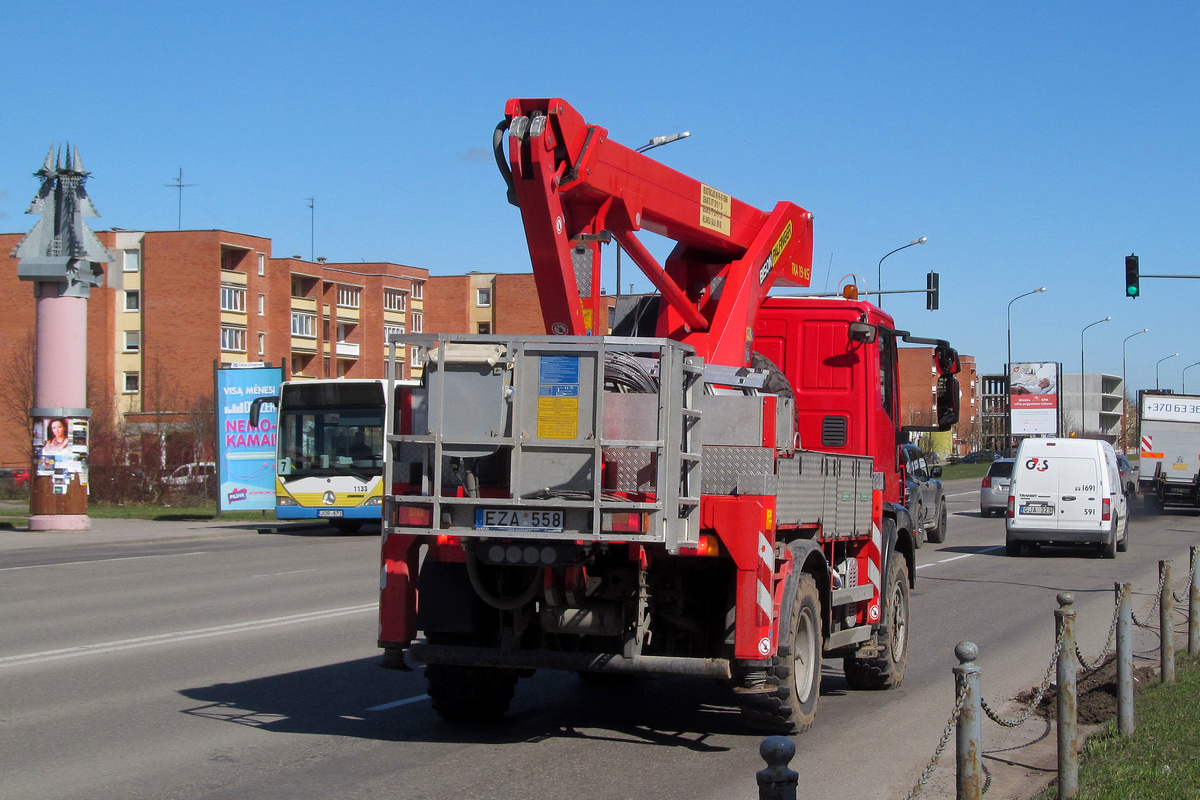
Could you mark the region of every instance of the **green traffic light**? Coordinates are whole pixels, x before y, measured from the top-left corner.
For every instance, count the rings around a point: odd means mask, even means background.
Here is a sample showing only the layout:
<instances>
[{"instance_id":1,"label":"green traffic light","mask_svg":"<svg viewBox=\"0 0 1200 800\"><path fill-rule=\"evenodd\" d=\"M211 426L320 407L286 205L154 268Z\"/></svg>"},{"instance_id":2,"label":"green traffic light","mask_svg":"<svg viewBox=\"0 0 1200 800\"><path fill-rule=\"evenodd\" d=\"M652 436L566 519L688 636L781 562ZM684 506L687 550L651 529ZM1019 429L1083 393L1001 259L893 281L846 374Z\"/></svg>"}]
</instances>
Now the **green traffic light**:
<instances>
[{"instance_id":1,"label":"green traffic light","mask_svg":"<svg viewBox=\"0 0 1200 800\"><path fill-rule=\"evenodd\" d=\"M1139 293L1139 288L1136 286L1127 286L1127 295L1131 297L1136 297Z\"/></svg>"}]
</instances>

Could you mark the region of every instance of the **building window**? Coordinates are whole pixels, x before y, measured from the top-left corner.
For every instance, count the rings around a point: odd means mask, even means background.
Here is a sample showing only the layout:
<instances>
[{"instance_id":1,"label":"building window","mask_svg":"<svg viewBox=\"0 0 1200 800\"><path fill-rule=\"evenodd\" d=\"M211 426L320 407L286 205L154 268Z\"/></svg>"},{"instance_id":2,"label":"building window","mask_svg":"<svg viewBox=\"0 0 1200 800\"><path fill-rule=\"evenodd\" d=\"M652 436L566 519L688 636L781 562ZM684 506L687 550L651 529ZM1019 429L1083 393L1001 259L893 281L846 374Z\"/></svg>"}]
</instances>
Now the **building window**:
<instances>
[{"instance_id":1,"label":"building window","mask_svg":"<svg viewBox=\"0 0 1200 800\"><path fill-rule=\"evenodd\" d=\"M140 332L135 330L124 331L124 344L123 351L127 353L135 353L140 351Z\"/></svg>"},{"instance_id":2,"label":"building window","mask_svg":"<svg viewBox=\"0 0 1200 800\"><path fill-rule=\"evenodd\" d=\"M404 326L384 325L384 332L385 336L384 343L388 344L391 336L396 335L402 335L406 332Z\"/></svg>"},{"instance_id":3,"label":"building window","mask_svg":"<svg viewBox=\"0 0 1200 800\"><path fill-rule=\"evenodd\" d=\"M258 354L260 357L265 356L266 352L266 333L258 333Z\"/></svg>"},{"instance_id":4,"label":"building window","mask_svg":"<svg viewBox=\"0 0 1200 800\"><path fill-rule=\"evenodd\" d=\"M476 305L478 307L491 307L491 292L490 288L482 288L477 290Z\"/></svg>"},{"instance_id":5,"label":"building window","mask_svg":"<svg viewBox=\"0 0 1200 800\"><path fill-rule=\"evenodd\" d=\"M136 312L140 310L140 291L133 290L125 291L124 310L128 312Z\"/></svg>"},{"instance_id":6,"label":"building window","mask_svg":"<svg viewBox=\"0 0 1200 800\"><path fill-rule=\"evenodd\" d=\"M222 326L221 331L221 350L228 352L246 352L246 330L243 328L229 327Z\"/></svg>"},{"instance_id":7,"label":"building window","mask_svg":"<svg viewBox=\"0 0 1200 800\"><path fill-rule=\"evenodd\" d=\"M490 323L477 323L477 333L480 334L486 335L491 333L491 328Z\"/></svg>"},{"instance_id":8,"label":"building window","mask_svg":"<svg viewBox=\"0 0 1200 800\"><path fill-rule=\"evenodd\" d=\"M339 285L337 289L337 306L345 308L359 308L360 290L358 287Z\"/></svg>"},{"instance_id":9,"label":"building window","mask_svg":"<svg viewBox=\"0 0 1200 800\"><path fill-rule=\"evenodd\" d=\"M316 326L316 315L299 313L293 312L291 317L292 321L292 335L297 337L316 338L315 330Z\"/></svg>"},{"instance_id":10,"label":"building window","mask_svg":"<svg viewBox=\"0 0 1200 800\"><path fill-rule=\"evenodd\" d=\"M122 272L138 272L140 269L140 250L125 250L123 253Z\"/></svg>"},{"instance_id":11,"label":"building window","mask_svg":"<svg viewBox=\"0 0 1200 800\"><path fill-rule=\"evenodd\" d=\"M221 285L221 310L229 312L245 313L245 307L246 291L243 287Z\"/></svg>"},{"instance_id":12,"label":"building window","mask_svg":"<svg viewBox=\"0 0 1200 800\"><path fill-rule=\"evenodd\" d=\"M413 281L411 285L413 299L423 299L423 282L417 281Z\"/></svg>"},{"instance_id":13,"label":"building window","mask_svg":"<svg viewBox=\"0 0 1200 800\"><path fill-rule=\"evenodd\" d=\"M258 316L265 316L265 294L258 294Z\"/></svg>"},{"instance_id":14,"label":"building window","mask_svg":"<svg viewBox=\"0 0 1200 800\"><path fill-rule=\"evenodd\" d=\"M407 294L401 291L392 289L384 289L384 309L390 311L402 312L406 311L407 303Z\"/></svg>"},{"instance_id":15,"label":"building window","mask_svg":"<svg viewBox=\"0 0 1200 800\"><path fill-rule=\"evenodd\" d=\"M423 332L423 315L418 313L413 313L411 316L411 322L414 334Z\"/></svg>"},{"instance_id":16,"label":"building window","mask_svg":"<svg viewBox=\"0 0 1200 800\"><path fill-rule=\"evenodd\" d=\"M421 352L419 347L412 347L410 350L410 366L413 368L417 368L421 366Z\"/></svg>"},{"instance_id":17,"label":"building window","mask_svg":"<svg viewBox=\"0 0 1200 800\"><path fill-rule=\"evenodd\" d=\"M259 276L265 276L265 254L261 253L257 253L258 261L258 267L257 271Z\"/></svg>"},{"instance_id":18,"label":"building window","mask_svg":"<svg viewBox=\"0 0 1200 800\"><path fill-rule=\"evenodd\" d=\"M123 383L123 394L137 394L140 390L140 374L137 372L125 372Z\"/></svg>"}]
</instances>

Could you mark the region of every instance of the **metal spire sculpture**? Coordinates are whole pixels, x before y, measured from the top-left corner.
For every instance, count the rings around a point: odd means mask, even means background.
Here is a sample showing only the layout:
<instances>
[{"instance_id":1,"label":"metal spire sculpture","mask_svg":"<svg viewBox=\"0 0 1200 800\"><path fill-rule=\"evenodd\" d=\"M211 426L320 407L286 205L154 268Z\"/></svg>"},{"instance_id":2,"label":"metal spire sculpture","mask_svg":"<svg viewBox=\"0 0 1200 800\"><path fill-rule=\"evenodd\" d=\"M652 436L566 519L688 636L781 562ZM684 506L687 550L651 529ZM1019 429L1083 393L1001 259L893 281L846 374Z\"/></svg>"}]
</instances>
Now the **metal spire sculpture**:
<instances>
[{"instance_id":1,"label":"metal spire sculpture","mask_svg":"<svg viewBox=\"0 0 1200 800\"><path fill-rule=\"evenodd\" d=\"M98 213L83 187L88 175L77 150L67 144L65 155L51 146L41 169L33 174L42 181L40 189L25 213L41 215L40 219L17 246L12 255L19 259L18 276L22 280L63 282L67 284L60 296L88 297L92 286L100 286L104 279L103 264L112 261L112 257L84 221L85 217L99 217Z\"/></svg>"}]
</instances>

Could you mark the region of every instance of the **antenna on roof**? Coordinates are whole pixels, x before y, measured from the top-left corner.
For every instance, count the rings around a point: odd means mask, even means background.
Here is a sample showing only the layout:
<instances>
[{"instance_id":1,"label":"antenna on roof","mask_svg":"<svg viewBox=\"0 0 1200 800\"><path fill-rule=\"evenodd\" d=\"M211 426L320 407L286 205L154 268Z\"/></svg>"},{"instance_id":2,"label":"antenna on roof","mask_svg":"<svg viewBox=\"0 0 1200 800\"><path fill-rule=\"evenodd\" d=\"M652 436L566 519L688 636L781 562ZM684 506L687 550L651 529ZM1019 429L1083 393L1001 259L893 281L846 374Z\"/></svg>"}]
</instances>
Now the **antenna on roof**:
<instances>
[{"instance_id":1,"label":"antenna on roof","mask_svg":"<svg viewBox=\"0 0 1200 800\"><path fill-rule=\"evenodd\" d=\"M181 230L182 206L182 189L187 188L194 187L196 184L182 184L182 168L180 165L178 175L174 184L165 184L169 188L175 188L179 191L178 205L177 230Z\"/></svg>"}]
</instances>

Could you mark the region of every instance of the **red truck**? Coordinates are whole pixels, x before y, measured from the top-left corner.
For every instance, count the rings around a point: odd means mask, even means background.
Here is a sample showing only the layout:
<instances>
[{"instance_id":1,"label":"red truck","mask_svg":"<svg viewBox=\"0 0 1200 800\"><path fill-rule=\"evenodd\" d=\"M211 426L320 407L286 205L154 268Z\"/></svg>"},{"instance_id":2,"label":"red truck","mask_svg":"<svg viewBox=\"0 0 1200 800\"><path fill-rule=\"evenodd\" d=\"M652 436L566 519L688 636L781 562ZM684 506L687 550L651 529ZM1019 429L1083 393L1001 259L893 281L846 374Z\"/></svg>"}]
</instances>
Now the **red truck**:
<instances>
[{"instance_id":1,"label":"red truck","mask_svg":"<svg viewBox=\"0 0 1200 800\"><path fill-rule=\"evenodd\" d=\"M911 428L901 428L896 347L901 340L933 345L938 379L936 430L956 422L958 354L943 340L913 338L880 309L857 299L767 295L773 287L807 287L811 275L812 214L789 202L763 212L609 139L562 99L512 99L495 134L497 159L523 220L547 333L541 336L407 335L392 337L394 353L419 347L425 369L421 387L401 387L387 440L379 641L386 666L406 669L406 659L423 664L434 708L443 718L466 721L503 716L517 680L537 669L716 676L730 682L748 723L765 731L798 732L810 728L817 708L822 659L840 658L851 687L877 689L900 685L908 654L909 592L915 578L913 522L904 508L897 445ZM601 336L600 244L612 238L658 289L626 336ZM662 266L635 234L645 229L677 242Z\"/></svg>"}]
</instances>

